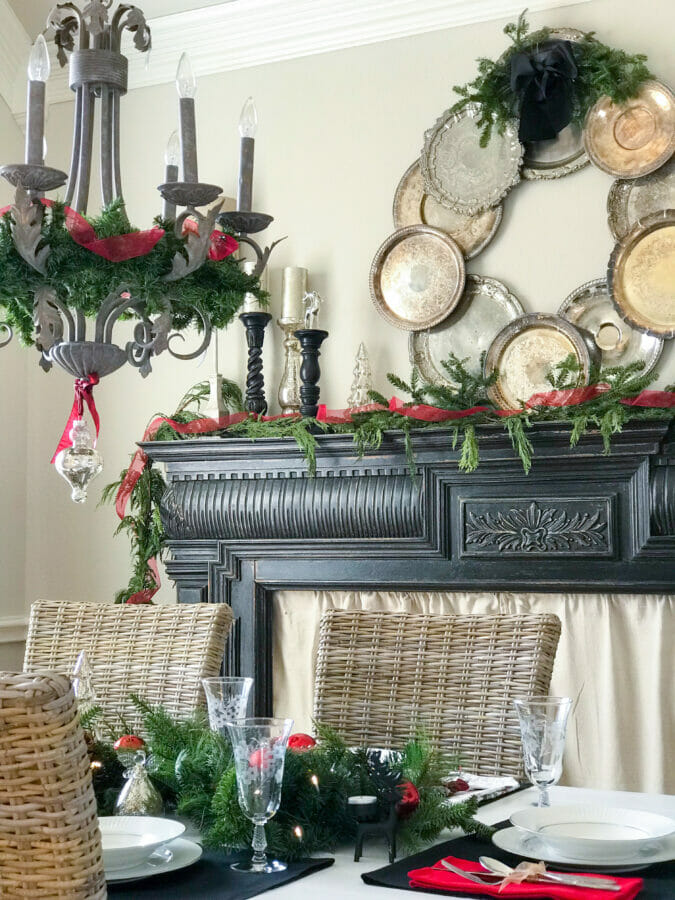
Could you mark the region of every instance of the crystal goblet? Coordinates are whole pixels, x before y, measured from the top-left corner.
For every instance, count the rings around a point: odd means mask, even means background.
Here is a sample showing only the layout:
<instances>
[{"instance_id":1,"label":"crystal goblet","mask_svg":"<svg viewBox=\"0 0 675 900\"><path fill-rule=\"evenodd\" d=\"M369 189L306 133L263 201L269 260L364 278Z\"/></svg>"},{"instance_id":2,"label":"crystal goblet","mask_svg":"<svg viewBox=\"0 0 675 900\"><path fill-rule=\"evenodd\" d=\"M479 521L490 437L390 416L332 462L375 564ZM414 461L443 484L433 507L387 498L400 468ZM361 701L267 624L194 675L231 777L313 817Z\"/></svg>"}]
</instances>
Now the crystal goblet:
<instances>
[{"instance_id":1,"label":"crystal goblet","mask_svg":"<svg viewBox=\"0 0 675 900\"><path fill-rule=\"evenodd\" d=\"M293 724L293 719L251 718L227 725L233 748L240 808L254 825L252 844L253 854L250 862L233 863L231 867L236 870L257 873L271 873L286 870L286 864L277 860L267 860L265 826L278 810L280 803L286 748Z\"/></svg>"},{"instance_id":2,"label":"crystal goblet","mask_svg":"<svg viewBox=\"0 0 675 900\"><path fill-rule=\"evenodd\" d=\"M558 782L562 773L562 763L567 721L572 702L570 698L556 698L551 697L514 701L520 727L525 772L529 781L539 789L538 807L550 806L548 788Z\"/></svg>"},{"instance_id":3,"label":"crystal goblet","mask_svg":"<svg viewBox=\"0 0 675 900\"><path fill-rule=\"evenodd\" d=\"M249 677L234 677L215 677L202 679L202 684L206 697L211 730L227 736L227 724L246 717L249 694L254 680Z\"/></svg>"}]
</instances>

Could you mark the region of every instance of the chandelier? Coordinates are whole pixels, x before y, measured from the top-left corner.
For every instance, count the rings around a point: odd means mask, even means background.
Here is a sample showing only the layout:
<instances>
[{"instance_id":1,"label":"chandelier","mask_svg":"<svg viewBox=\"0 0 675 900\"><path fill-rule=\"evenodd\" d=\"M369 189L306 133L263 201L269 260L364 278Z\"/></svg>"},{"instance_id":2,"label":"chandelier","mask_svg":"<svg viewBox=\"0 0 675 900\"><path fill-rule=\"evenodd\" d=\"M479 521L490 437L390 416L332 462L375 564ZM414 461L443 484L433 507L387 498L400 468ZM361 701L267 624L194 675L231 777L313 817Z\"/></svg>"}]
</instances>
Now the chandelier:
<instances>
[{"instance_id":1,"label":"chandelier","mask_svg":"<svg viewBox=\"0 0 675 900\"><path fill-rule=\"evenodd\" d=\"M123 34L128 31L138 52L145 53L151 49L151 33L141 9L110 0L92 0L79 9L74 2L57 3L47 20L61 66L69 65L69 85L75 95L72 150L69 173L44 165L45 86L50 74L50 58L44 35L37 37L29 59L25 162L0 167L0 174L16 189L12 205L1 212L0 233L10 244L14 282L32 302L32 309L16 311L13 300L0 300L15 316L0 324L0 348L8 344L18 323L26 340L33 340L45 372L56 364L75 378L75 404L53 462L73 487L73 500L85 500L87 481L101 470L101 459L83 416L86 403L99 433L92 387L128 362L146 376L151 370L151 359L164 351L181 360L199 357L210 343L213 328L226 324L247 292L260 293L259 279L273 246L263 249L249 236L266 228L273 217L251 211L254 138L258 118L251 99L245 104L240 121L241 150L237 210L221 214L220 186L199 180L196 142L195 79L188 56L182 55L175 78L179 97L179 129L167 144L165 181L157 188L163 200L162 217L146 232L109 226L127 221L123 203L120 155L120 102L127 90L128 60L121 50ZM102 205L108 235L98 236L93 223L85 218L91 190L92 160L97 153ZM174 341L188 324L196 324L201 334L198 348L178 353ZM135 318L133 338L122 347L112 339L118 321ZM241 242L255 252L254 266L245 273L231 255ZM85 302L77 291L89 290L92 282L106 286L101 295ZM70 261L71 282L58 278L64 254ZM46 199L45 193L66 186L63 204ZM112 263L121 263L121 270L139 277L118 278ZM98 108L100 138L95 146L95 119ZM191 291L195 304L186 305ZM220 306L221 295L230 305Z\"/></svg>"}]
</instances>

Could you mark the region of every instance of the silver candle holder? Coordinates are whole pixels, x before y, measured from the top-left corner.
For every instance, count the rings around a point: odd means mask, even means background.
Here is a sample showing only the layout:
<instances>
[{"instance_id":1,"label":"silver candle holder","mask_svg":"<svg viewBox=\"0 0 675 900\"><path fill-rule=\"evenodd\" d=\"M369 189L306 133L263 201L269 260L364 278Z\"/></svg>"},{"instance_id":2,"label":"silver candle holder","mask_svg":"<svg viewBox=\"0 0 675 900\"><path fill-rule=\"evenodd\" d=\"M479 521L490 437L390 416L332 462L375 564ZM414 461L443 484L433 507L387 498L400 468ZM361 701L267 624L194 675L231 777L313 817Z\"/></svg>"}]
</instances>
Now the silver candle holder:
<instances>
[{"instance_id":1,"label":"silver candle holder","mask_svg":"<svg viewBox=\"0 0 675 900\"><path fill-rule=\"evenodd\" d=\"M279 318L276 323L284 332L284 368L278 391L278 402L283 414L300 413L300 388L301 384L300 367L302 361L299 342L293 333L302 327L302 320Z\"/></svg>"}]
</instances>

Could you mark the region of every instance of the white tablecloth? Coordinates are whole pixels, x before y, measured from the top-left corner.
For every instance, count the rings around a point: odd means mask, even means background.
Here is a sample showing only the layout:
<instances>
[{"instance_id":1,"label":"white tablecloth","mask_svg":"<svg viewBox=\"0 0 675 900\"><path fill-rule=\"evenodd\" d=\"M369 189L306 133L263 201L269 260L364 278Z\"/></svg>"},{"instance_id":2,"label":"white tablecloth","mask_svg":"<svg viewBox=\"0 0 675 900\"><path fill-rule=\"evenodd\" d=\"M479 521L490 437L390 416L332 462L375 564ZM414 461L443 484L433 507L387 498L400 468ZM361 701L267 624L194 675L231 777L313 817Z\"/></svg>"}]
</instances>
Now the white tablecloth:
<instances>
[{"instance_id":1,"label":"white tablecloth","mask_svg":"<svg viewBox=\"0 0 675 900\"><path fill-rule=\"evenodd\" d=\"M361 880L361 874L387 865L387 852L384 843L377 840L370 840L364 844L364 854L358 863L353 862L353 848L342 848L335 856L335 862L333 866L299 881L276 889L269 896L275 900L285 900L289 898L313 900L392 900L397 895L409 898L415 895L408 892L366 885ZM611 791L596 791L579 788L555 787L550 790L552 804L571 803L592 803L644 810L675 817L675 796ZM480 809L477 817L488 825L507 819L511 813L534 801L536 789L529 789L493 802ZM448 840L452 835L446 832L439 840ZM429 896L420 892L419 896ZM457 900L463 899L457 894Z\"/></svg>"}]
</instances>

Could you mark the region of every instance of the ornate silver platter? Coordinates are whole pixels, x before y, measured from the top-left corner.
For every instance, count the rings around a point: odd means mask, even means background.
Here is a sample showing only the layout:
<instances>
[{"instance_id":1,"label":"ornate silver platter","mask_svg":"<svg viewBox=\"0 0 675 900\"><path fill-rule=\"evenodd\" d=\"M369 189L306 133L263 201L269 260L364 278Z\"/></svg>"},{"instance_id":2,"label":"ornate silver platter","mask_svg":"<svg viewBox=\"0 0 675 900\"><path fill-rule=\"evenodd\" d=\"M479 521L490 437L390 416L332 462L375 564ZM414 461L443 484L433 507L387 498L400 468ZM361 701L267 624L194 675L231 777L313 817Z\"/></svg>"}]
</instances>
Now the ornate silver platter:
<instances>
[{"instance_id":1,"label":"ornate silver platter","mask_svg":"<svg viewBox=\"0 0 675 900\"><path fill-rule=\"evenodd\" d=\"M616 241L620 241L639 220L662 209L675 208L675 155L656 172L634 180L619 179L614 182L609 192L607 204L609 227Z\"/></svg>"},{"instance_id":2,"label":"ornate silver platter","mask_svg":"<svg viewBox=\"0 0 675 900\"><path fill-rule=\"evenodd\" d=\"M442 204L467 215L473 215L496 205L520 179L520 169L524 149L518 139L518 127L515 121L508 125L503 136L494 132L487 146L483 148L479 145L480 131L475 121L481 116L478 104L468 104L457 112L446 111L425 134L425 142L420 161L426 191Z\"/></svg>"},{"instance_id":3,"label":"ornate silver platter","mask_svg":"<svg viewBox=\"0 0 675 900\"><path fill-rule=\"evenodd\" d=\"M527 180L557 179L577 171L590 163L584 147L583 130L579 125L570 124L551 140L525 143L522 177ZM583 37L583 32L577 29L561 27L544 32L536 32L531 37L545 47L547 42L560 40L573 42L579 42Z\"/></svg>"},{"instance_id":4,"label":"ornate silver platter","mask_svg":"<svg viewBox=\"0 0 675 900\"><path fill-rule=\"evenodd\" d=\"M454 240L443 232L426 225L415 225L398 230L388 237L378 250L372 264L370 274L370 293L376 308L389 323L406 330L415 331L434 326L447 317L457 305L464 289L465 271L463 254Z\"/></svg>"},{"instance_id":5,"label":"ornate silver platter","mask_svg":"<svg viewBox=\"0 0 675 900\"><path fill-rule=\"evenodd\" d=\"M617 312L608 291L606 279L602 278L585 283L572 292L564 301L557 314L579 328L584 329L591 334L601 354L601 367L624 365L637 361L644 361L646 374L654 368L662 353L664 342L661 338L643 333L632 328Z\"/></svg>"},{"instance_id":6,"label":"ornate silver platter","mask_svg":"<svg viewBox=\"0 0 675 900\"><path fill-rule=\"evenodd\" d=\"M621 316L627 320L637 329L659 337L670 338L675 337L675 209L666 209L648 216L637 223L614 248L608 264L608 286L614 303Z\"/></svg>"},{"instance_id":7,"label":"ornate silver platter","mask_svg":"<svg viewBox=\"0 0 675 900\"><path fill-rule=\"evenodd\" d=\"M420 166L419 159L407 169L400 181L394 197L393 210L394 226L400 228L418 224L426 224L444 231L456 241L467 260L479 254L493 238L501 222L503 213L501 204L473 216L465 215L440 203L433 197L426 193Z\"/></svg>"},{"instance_id":8,"label":"ornate silver platter","mask_svg":"<svg viewBox=\"0 0 675 900\"><path fill-rule=\"evenodd\" d=\"M667 86L657 81L649 81L644 83L637 96L617 106L607 97L600 98L587 114L584 129L584 139L586 150L592 163L605 172L619 178L636 178L654 172L670 158L675 150L675 96Z\"/></svg>"},{"instance_id":9,"label":"ornate silver platter","mask_svg":"<svg viewBox=\"0 0 675 900\"><path fill-rule=\"evenodd\" d=\"M460 359L468 358L467 369L474 374L480 375L480 355L487 350L495 336L504 326L524 313L521 303L501 282L492 278L473 275L468 275L464 292L457 308L444 322L432 329L411 333L409 337L409 349L411 362L428 382L440 385L452 385L451 381L443 363L452 352Z\"/></svg>"},{"instance_id":10,"label":"ornate silver platter","mask_svg":"<svg viewBox=\"0 0 675 900\"><path fill-rule=\"evenodd\" d=\"M557 316L542 314L533 314L520 317L504 327L493 341L488 351L485 363L486 376L498 372L497 381L488 392L491 400L497 407L505 409L516 409L529 400L532 395L552 389L546 377L553 367L572 353L576 358L586 381L589 377L591 364L589 349L582 336L568 321Z\"/></svg>"}]
</instances>

